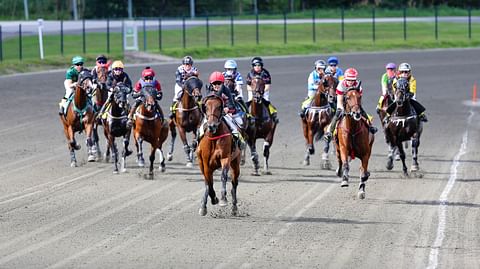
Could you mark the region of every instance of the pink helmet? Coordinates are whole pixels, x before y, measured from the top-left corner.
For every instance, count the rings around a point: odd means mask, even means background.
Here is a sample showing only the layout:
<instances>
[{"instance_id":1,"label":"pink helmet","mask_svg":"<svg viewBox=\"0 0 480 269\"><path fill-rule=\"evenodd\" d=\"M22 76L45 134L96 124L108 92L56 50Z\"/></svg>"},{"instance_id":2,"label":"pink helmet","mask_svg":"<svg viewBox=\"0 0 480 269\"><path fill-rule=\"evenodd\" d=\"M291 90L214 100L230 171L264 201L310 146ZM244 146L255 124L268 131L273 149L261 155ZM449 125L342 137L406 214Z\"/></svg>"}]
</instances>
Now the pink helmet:
<instances>
[{"instance_id":1,"label":"pink helmet","mask_svg":"<svg viewBox=\"0 0 480 269\"><path fill-rule=\"evenodd\" d=\"M223 74L222 73L218 71L215 71L211 73L209 77L209 83L218 82L218 81L224 83L225 79Z\"/></svg>"},{"instance_id":2,"label":"pink helmet","mask_svg":"<svg viewBox=\"0 0 480 269\"><path fill-rule=\"evenodd\" d=\"M146 67L142 72L141 76L143 77L141 78L144 78L148 76L155 77L155 73L154 70L149 67Z\"/></svg>"},{"instance_id":3,"label":"pink helmet","mask_svg":"<svg viewBox=\"0 0 480 269\"><path fill-rule=\"evenodd\" d=\"M352 68L348 68L345 72L344 74L344 78L347 80L357 80L358 72L356 69Z\"/></svg>"}]
</instances>

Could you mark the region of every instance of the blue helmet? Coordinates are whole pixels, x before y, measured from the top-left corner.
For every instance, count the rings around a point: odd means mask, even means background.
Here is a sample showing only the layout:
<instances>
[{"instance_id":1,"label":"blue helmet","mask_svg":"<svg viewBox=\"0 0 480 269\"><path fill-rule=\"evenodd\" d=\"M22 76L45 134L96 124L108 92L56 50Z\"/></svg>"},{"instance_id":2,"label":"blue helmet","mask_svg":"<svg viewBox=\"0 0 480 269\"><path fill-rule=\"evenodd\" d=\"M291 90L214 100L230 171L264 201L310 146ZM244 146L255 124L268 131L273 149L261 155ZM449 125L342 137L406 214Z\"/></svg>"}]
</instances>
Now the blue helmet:
<instances>
[{"instance_id":1,"label":"blue helmet","mask_svg":"<svg viewBox=\"0 0 480 269\"><path fill-rule=\"evenodd\" d=\"M332 56L330 57L329 57L327 61L329 65L333 64L338 65L339 61L337 57L333 56Z\"/></svg>"}]
</instances>

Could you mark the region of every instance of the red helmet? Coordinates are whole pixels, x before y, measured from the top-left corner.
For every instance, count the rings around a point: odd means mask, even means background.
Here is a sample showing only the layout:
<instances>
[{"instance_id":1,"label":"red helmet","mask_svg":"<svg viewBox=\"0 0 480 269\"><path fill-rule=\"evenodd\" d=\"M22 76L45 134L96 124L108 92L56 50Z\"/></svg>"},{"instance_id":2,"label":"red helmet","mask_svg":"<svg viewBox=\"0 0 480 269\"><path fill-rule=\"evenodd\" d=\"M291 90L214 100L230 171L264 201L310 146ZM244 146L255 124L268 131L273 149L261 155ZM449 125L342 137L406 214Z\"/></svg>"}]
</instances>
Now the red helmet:
<instances>
[{"instance_id":1,"label":"red helmet","mask_svg":"<svg viewBox=\"0 0 480 269\"><path fill-rule=\"evenodd\" d=\"M142 72L141 76L143 77L141 78L144 78L148 76L155 77L155 71L149 67L145 68Z\"/></svg>"},{"instance_id":2,"label":"red helmet","mask_svg":"<svg viewBox=\"0 0 480 269\"><path fill-rule=\"evenodd\" d=\"M357 80L358 72L356 69L352 68L348 68L345 72L344 74L344 78L347 80Z\"/></svg>"},{"instance_id":3,"label":"red helmet","mask_svg":"<svg viewBox=\"0 0 480 269\"><path fill-rule=\"evenodd\" d=\"M211 83L219 81L223 83L225 80L224 75L222 73L218 71L215 71L211 73L209 77L209 83Z\"/></svg>"}]
</instances>

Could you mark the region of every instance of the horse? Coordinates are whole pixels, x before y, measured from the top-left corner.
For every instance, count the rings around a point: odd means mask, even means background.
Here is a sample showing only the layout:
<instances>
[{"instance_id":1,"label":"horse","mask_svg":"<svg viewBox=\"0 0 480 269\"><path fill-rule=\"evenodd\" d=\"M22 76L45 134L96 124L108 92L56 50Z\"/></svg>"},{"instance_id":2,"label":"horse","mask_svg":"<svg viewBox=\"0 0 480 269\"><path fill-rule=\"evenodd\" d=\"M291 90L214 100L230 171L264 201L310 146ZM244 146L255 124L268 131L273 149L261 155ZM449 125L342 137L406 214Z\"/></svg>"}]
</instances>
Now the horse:
<instances>
[{"instance_id":1,"label":"horse","mask_svg":"<svg viewBox=\"0 0 480 269\"><path fill-rule=\"evenodd\" d=\"M203 115L198 105L201 100L201 90L203 83L200 79L194 76L191 76L185 81L180 99L176 108L175 117L169 122L169 126L171 134L170 148L167 157L170 162L173 158L174 145L177 133L175 127L177 128L181 139L183 143L183 148L186 155L187 167L192 167L193 165L194 153L197 146L197 131L201 124ZM190 131L193 135L192 144L189 146L186 135Z\"/></svg>"},{"instance_id":2,"label":"horse","mask_svg":"<svg viewBox=\"0 0 480 269\"><path fill-rule=\"evenodd\" d=\"M219 203L220 206L227 206L226 189L226 184L230 167L232 171L231 181L233 186L231 192L232 198L232 215L236 215L238 210L237 205L237 192L238 180L240 173L240 167L241 151L235 144L231 133L226 123L222 120L223 106L223 102L222 98L214 95L209 95L203 100L207 122L207 127L204 136L199 143L197 153L198 163L201 171L204 177L205 185L205 190L199 211L200 216L205 216L207 212L207 207L206 207L208 196L210 196L212 205ZM222 169L221 176L222 186L220 202L218 199L213 188L213 174L215 170L220 168Z\"/></svg>"},{"instance_id":3,"label":"horse","mask_svg":"<svg viewBox=\"0 0 480 269\"><path fill-rule=\"evenodd\" d=\"M143 141L149 142L151 146L150 156L149 177L153 180L153 166L155 158L155 154L158 148L161 155L160 171L165 172L165 159L163 155L162 146L168 136L168 125L164 118L156 112L156 104L155 99L156 93L154 93L155 89L144 88L141 93L144 99L142 103L136 108L133 124L133 135L137 151L137 163L139 167L144 167L145 163L143 156L143 150L142 145Z\"/></svg>"},{"instance_id":4,"label":"horse","mask_svg":"<svg viewBox=\"0 0 480 269\"><path fill-rule=\"evenodd\" d=\"M113 99L110 103L110 109L106 111L107 116L101 120L104 128L104 134L107 140L107 150L111 151L114 164L114 173L118 174L118 150L114 138L122 136L123 138L123 147L121 163L121 172L126 172L126 157L133 153L128 148L131 130L132 129L127 127L127 117L129 109L127 95L130 89L122 83L118 83L114 88L112 93L113 95Z\"/></svg>"},{"instance_id":5,"label":"horse","mask_svg":"<svg viewBox=\"0 0 480 269\"><path fill-rule=\"evenodd\" d=\"M337 152L338 167L336 172L337 176L343 178L341 184L342 187L347 187L349 178L349 160L358 157L361 161L361 167L360 182L358 192L358 196L361 200L365 198L365 186L370 174L368 171L368 164L374 140L373 134L370 134L367 122L361 115L361 93L355 89L349 89L345 95L345 110L344 115L339 121L335 138Z\"/></svg>"},{"instance_id":6,"label":"horse","mask_svg":"<svg viewBox=\"0 0 480 269\"><path fill-rule=\"evenodd\" d=\"M412 156L413 162L411 168L411 172L416 172L419 170L418 157L418 148L420 145L420 139L423 129L423 125L414 112L410 102L410 96L408 93L408 81L405 79L399 79L397 83L397 88L394 95L395 97L394 102L396 103L396 107L392 114L392 116L386 125L385 132L386 138L389 143L389 150L388 159L386 167L389 170L393 169L393 157L395 149L398 149L402 163L404 176L408 176L407 167L405 163L405 153L402 142L411 140L412 148Z\"/></svg>"},{"instance_id":7,"label":"horse","mask_svg":"<svg viewBox=\"0 0 480 269\"><path fill-rule=\"evenodd\" d=\"M92 137L92 133L94 122L94 112L89 95L93 87L92 78L89 70L85 69L79 75L77 84L75 87L72 97L70 97L68 106L64 114L59 117L63 125L69 151L70 151L71 163L70 162L71 167L77 167L77 162L75 154L75 150L78 150L82 147L75 141L75 132L85 131L86 137L88 158L87 158L88 162L96 161L96 157L92 150L93 144Z\"/></svg>"},{"instance_id":8,"label":"horse","mask_svg":"<svg viewBox=\"0 0 480 269\"><path fill-rule=\"evenodd\" d=\"M331 92L335 90L335 79L330 75L326 75L318 84L318 86L314 96L311 102L311 106L307 109L305 117L301 119L302 122L303 132L306 142L306 151L303 163L305 165L310 165L310 155L313 155L315 151L314 144L314 140L317 141L324 135L324 130L330 123L334 114L331 104L334 101L328 97L333 96ZM326 170L331 169L331 164L328 158L328 154L330 146L330 141L324 141L325 145L323 150L322 159L323 163L322 168Z\"/></svg>"},{"instance_id":9,"label":"horse","mask_svg":"<svg viewBox=\"0 0 480 269\"><path fill-rule=\"evenodd\" d=\"M108 68L104 66L100 67L97 67L96 74L97 72L97 78L94 82L94 87L92 95L92 100L96 117L93 128L93 135L94 145L93 149L94 153L96 153L98 158L101 158L102 155L99 144L98 128L102 123L101 119L97 115L101 109L108 97L108 90L106 84L108 73Z\"/></svg>"},{"instance_id":10,"label":"horse","mask_svg":"<svg viewBox=\"0 0 480 269\"><path fill-rule=\"evenodd\" d=\"M264 161L264 167L263 174L271 175L268 162L270 153L270 148L272 145L275 131L277 124L271 118L267 107L263 101L263 96L265 88L265 82L261 77L257 76L252 79L251 86L253 93L253 98L250 107L250 113L254 119L255 122L251 129L247 131L248 135L247 142L250 148L251 154L251 158L253 162L254 172L252 175L258 176L259 163L258 156L256 149L256 140L260 138L264 139L263 151Z\"/></svg>"}]
</instances>

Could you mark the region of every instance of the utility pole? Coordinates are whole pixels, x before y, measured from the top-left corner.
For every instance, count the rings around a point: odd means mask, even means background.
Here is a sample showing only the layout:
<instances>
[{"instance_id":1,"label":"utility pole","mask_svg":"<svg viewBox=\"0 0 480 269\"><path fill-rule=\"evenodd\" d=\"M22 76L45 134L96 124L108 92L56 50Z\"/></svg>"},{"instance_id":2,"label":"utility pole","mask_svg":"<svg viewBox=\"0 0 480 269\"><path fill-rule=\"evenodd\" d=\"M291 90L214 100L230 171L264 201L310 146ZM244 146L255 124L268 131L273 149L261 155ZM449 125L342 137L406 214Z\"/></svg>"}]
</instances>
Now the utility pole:
<instances>
[{"instance_id":1,"label":"utility pole","mask_svg":"<svg viewBox=\"0 0 480 269\"><path fill-rule=\"evenodd\" d=\"M191 19L194 19L195 17L195 0L190 0L190 13Z\"/></svg>"},{"instance_id":2,"label":"utility pole","mask_svg":"<svg viewBox=\"0 0 480 269\"><path fill-rule=\"evenodd\" d=\"M28 5L28 0L24 0L24 4L25 18L27 20L29 20L29 16Z\"/></svg>"},{"instance_id":3,"label":"utility pole","mask_svg":"<svg viewBox=\"0 0 480 269\"><path fill-rule=\"evenodd\" d=\"M258 14L258 9L257 0L253 0L254 10L254 14Z\"/></svg>"},{"instance_id":4,"label":"utility pole","mask_svg":"<svg viewBox=\"0 0 480 269\"><path fill-rule=\"evenodd\" d=\"M128 0L128 16L130 20L133 19L132 6L132 0Z\"/></svg>"},{"instance_id":5,"label":"utility pole","mask_svg":"<svg viewBox=\"0 0 480 269\"><path fill-rule=\"evenodd\" d=\"M72 0L72 4L73 12L74 20L78 20L77 4L77 1L76 0Z\"/></svg>"}]
</instances>

